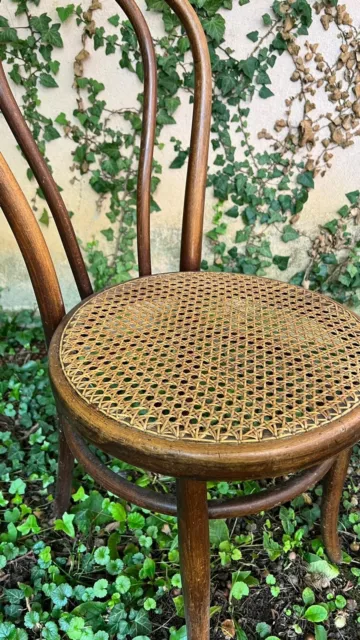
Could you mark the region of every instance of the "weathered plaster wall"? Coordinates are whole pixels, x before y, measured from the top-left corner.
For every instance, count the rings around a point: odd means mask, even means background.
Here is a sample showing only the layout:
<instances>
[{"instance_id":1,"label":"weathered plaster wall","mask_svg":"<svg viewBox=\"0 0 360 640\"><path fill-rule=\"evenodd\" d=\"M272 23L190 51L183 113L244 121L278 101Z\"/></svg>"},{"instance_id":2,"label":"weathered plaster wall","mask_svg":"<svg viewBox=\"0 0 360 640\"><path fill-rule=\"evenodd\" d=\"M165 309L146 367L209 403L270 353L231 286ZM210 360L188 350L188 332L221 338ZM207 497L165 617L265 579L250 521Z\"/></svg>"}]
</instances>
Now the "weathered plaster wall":
<instances>
[{"instance_id":1,"label":"weathered plaster wall","mask_svg":"<svg viewBox=\"0 0 360 640\"><path fill-rule=\"evenodd\" d=\"M183 139L187 147L191 109L186 99L176 113L177 124L165 127L162 136L165 146L162 152L157 151L157 157L163 166L162 180L155 199L161 207L161 212L152 214L153 265L156 272L177 270L178 262L183 192L186 170L169 170L169 165L174 156L170 138L174 136ZM355 145L345 150L339 149L334 158L332 167L324 178L319 178L301 215L298 228L309 233L321 223L334 217L334 212L344 204L344 194L359 187L360 141L358 136ZM72 143L63 137L48 144L48 151L57 181L64 189L63 194L68 208L76 213L73 220L77 234L85 243L98 235L101 228L107 227L104 212L96 209L96 195L89 186L87 177L73 181L74 175L70 169ZM5 220L0 216L0 286L3 290L1 298L3 306L14 309L34 305L34 299L25 268L15 242ZM141 86L134 75L121 70L114 56L106 57L99 51L86 62L88 77L102 77L106 88L106 99L111 109L134 105ZM295 92L294 85L289 79L293 70L289 57L283 56L277 64L272 87L275 97L270 100L254 99L249 120L253 143L261 150L267 144L262 140L257 140L257 134L262 128L271 126L284 112L284 100ZM62 111L69 113L76 107L73 87L73 60L79 49L78 35L66 23L62 29L65 47L56 53L61 65L58 80L61 90L51 91L44 89L42 93L42 111L53 118ZM269 10L269 0L257 0L241 7L235 2L231 13L223 12L227 20L226 43L242 59L253 46L245 34L261 25L261 15ZM2 118L0 118L1 149L29 199L35 194L35 184L26 179L26 163L17 150L12 136ZM78 299L53 220L47 229L43 229L57 268L67 304L71 305ZM287 279L306 263L308 241L303 236L291 245L292 256L286 275ZM338 52L339 44L335 37L331 39L318 22L312 28L311 37L318 42L329 59ZM115 12L114 3L109 1L97 15L97 22L105 21ZM146 14L154 35L161 33L161 17L156 14ZM211 226L213 200L208 190L206 204L205 227ZM54 0L44 0L40 9L55 17L55 7L59 4ZM347 4L352 15L360 21L360 6L358 0L348 0ZM1 9L13 24L13 12L7 4ZM285 276L274 267L272 275L280 278ZM328 109L326 98L318 107ZM240 159L243 152L240 147L237 152ZM206 240L203 251L206 256Z\"/></svg>"}]
</instances>

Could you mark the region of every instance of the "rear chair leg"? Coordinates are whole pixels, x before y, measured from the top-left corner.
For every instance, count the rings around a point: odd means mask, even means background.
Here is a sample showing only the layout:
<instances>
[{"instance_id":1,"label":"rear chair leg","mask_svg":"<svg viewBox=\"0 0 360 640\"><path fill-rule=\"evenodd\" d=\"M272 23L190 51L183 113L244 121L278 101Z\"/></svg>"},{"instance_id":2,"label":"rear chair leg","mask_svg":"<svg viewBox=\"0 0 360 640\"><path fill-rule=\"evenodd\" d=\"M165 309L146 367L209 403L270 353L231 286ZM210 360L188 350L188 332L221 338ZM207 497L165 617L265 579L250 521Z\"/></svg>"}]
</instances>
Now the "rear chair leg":
<instances>
[{"instance_id":1,"label":"rear chair leg","mask_svg":"<svg viewBox=\"0 0 360 640\"><path fill-rule=\"evenodd\" d=\"M74 461L73 455L68 445L60 423L59 426L59 446L58 469L55 499L55 517L61 518L63 514L69 507L72 488L72 484Z\"/></svg>"},{"instance_id":2,"label":"rear chair leg","mask_svg":"<svg viewBox=\"0 0 360 640\"><path fill-rule=\"evenodd\" d=\"M177 484L178 529L180 557L180 565L187 631L187 640L209 640L210 628L210 556L209 527L206 482L180 479Z\"/></svg>"},{"instance_id":3,"label":"rear chair leg","mask_svg":"<svg viewBox=\"0 0 360 640\"><path fill-rule=\"evenodd\" d=\"M334 563L341 563L342 557L342 553L340 541L338 533L338 518L343 489L351 456L351 449L347 449L338 455L333 465L325 477L323 487L322 510L321 516L322 534L323 539L328 557Z\"/></svg>"}]
</instances>

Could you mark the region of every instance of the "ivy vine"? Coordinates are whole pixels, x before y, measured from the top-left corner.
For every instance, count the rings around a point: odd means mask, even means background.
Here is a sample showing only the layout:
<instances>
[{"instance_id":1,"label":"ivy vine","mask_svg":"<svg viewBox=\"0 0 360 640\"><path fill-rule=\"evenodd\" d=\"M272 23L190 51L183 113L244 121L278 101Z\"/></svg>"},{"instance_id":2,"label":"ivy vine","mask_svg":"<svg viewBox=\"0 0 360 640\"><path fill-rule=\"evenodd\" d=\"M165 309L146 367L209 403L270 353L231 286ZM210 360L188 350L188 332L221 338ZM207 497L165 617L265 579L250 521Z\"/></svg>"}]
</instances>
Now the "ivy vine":
<instances>
[{"instance_id":1,"label":"ivy vine","mask_svg":"<svg viewBox=\"0 0 360 640\"><path fill-rule=\"evenodd\" d=\"M315 184L331 167L334 154L351 146L360 132L360 32L346 8L335 0L269 0L268 12L254 17L254 29L246 35L253 48L246 58L240 60L226 42L226 25L233 8L233 0L192 0L207 35L213 71L213 112L208 188L215 200L211 231L207 232L204 269L279 277L314 290L322 291L349 305L360 304L357 293L360 283L360 240L358 229L360 210L360 191L356 189L344 197L344 206L311 237L301 227L301 213ZM73 141L72 167L75 181L86 177L97 196L97 207L106 213L108 223L101 233L109 243L109 251L104 252L97 238L84 246L90 271L96 288L130 279L135 271L136 172L139 155L142 107L142 92L133 108L113 110L107 107L105 86L101 81L87 76L87 60L101 48L107 56L116 56L121 67L143 80L143 70L137 41L130 23L117 13L109 18L106 28L97 24L102 5L96 0L91 0L87 8L71 4L56 8L57 18L44 12L45 0L15 0L13 20L0 15L0 55L7 63L11 80L22 88L22 110L42 153L47 157L47 144L64 135ZM147 0L147 9L161 14L164 30L162 37L156 39L159 90L155 156L152 183L152 212L160 211L155 198L162 171L161 160L163 128L176 123L176 113L182 101L192 101L194 82L188 39L177 18L163 0ZM45 117L40 109L39 86L57 94L59 66L56 53L63 47L62 23L70 23L78 34L79 48L74 61L74 101L72 113L55 113L53 118ZM257 151L249 127L253 99L273 100L272 81L281 56L289 56L293 65L290 94L278 119L257 133L264 151ZM329 63L316 42L311 42L311 25L316 19L338 44L336 60ZM170 167L175 170L187 162L188 149L180 139L172 138L174 157ZM300 241L304 257L304 268L288 277L294 252ZM49 217L38 188L34 204L42 224L49 225ZM323 93L328 101L328 111L322 114L317 100ZM238 0L241 6L249 4L250 0Z\"/></svg>"}]
</instances>

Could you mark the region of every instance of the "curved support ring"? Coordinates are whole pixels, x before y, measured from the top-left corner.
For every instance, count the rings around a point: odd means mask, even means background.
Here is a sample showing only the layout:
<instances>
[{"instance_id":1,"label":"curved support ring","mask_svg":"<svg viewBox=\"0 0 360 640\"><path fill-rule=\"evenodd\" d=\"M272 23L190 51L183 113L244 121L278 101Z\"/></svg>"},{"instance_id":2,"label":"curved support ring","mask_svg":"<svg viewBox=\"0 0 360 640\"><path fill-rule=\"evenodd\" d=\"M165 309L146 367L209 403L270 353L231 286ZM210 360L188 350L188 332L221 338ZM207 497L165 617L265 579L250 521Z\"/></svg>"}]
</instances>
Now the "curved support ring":
<instances>
[{"instance_id":1,"label":"curved support ring","mask_svg":"<svg viewBox=\"0 0 360 640\"><path fill-rule=\"evenodd\" d=\"M334 462L334 457L320 464L307 470L300 475L294 477L280 485L273 488L267 489L259 493L246 496L237 497L223 502L219 501L213 501L209 503L209 517L213 519L222 519L246 516L257 514L262 511L274 508L292 500L319 482L327 473Z\"/></svg>"},{"instance_id":2,"label":"curved support ring","mask_svg":"<svg viewBox=\"0 0 360 640\"><path fill-rule=\"evenodd\" d=\"M66 438L69 447L73 454L86 470L102 487L120 497L138 506L168 515L176 515L177 510L175 497L159 493L149 489L137 486L125 479L106 467L89 449L85 441L69 424L66 420L60 417L62 428Z\"/></svg>"},{"instance_id":3,"label":"curved support ring","mask_svg":"<svg viewBox=\"0 0 360 640\"><path fill-rule=\"evenodd\" d=\"M65 436L72 453L99 484L119 497L144 508L168 515L177 516L177 506L175 496L158 493L152 490L136 486L127 480L120 477L101 463L98 459L89 449L83 438L69 424L66 420L62 420L62 425ZM271 509L291 500L311 487L322 479L327 473L334 462L333 457L322 463L287 481L282 485L265 490L255 495L243 496L224 501L208 501L209 519L219 519L246 516L258 513L261 511Z\"/></svg>"}]
</instances>

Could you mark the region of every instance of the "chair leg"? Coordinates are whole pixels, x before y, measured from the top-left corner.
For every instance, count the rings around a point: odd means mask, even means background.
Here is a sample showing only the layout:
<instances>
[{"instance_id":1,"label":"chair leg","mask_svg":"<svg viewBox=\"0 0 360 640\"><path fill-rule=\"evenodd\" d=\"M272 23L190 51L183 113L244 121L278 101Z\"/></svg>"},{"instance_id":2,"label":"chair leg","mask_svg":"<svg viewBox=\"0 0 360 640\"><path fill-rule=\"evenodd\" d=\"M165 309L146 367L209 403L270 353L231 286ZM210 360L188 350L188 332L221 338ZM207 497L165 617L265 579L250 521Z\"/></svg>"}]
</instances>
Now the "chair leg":
<instances>
[{"instance_id":1,"label":"chair leg","mask_svg":"<svg viewBox=\"0 0 360 640\"><path fill-rule=\"evenodd\" d=\"M341 545L338 533L338 520L341 498L349 464L352 450L348 449L338 455L333 465L325 477L323 485L322 511L321 516L322 534L327 554L330 560L335 563L341 563L342 557L342 552Z\"/></svg>"},{"instance_id":2,"label":"chair leg","mask_svg":"<svg viewBox=\"0 0 360 640\"><path fill-rule=\"evenodd\" d=\"M210 628L209 610L210 606L210 556L209 527L206 482L180 479L177 484L178 527L180 558L180 564L187 630L187 640L209 640Z\"/></svg>"},{"instance_id":3,"label":"chair leg","mask_svg":"<svg viewBox=\"0 0 360 640\"><path fill-rule=\"evenodd\" d=\"M59 447L58 468L58 472L56 486L55 503L54 507L55 513L55 517L61 518L63 514L69 507L72 487L72 482L74 462L74 457L68 445L60 423L59 428Z\"/></svg>"}]
</instances>

